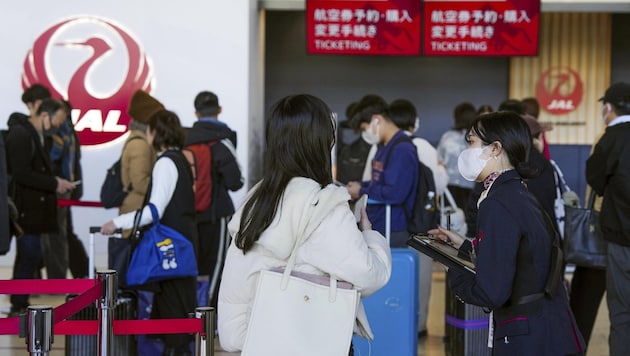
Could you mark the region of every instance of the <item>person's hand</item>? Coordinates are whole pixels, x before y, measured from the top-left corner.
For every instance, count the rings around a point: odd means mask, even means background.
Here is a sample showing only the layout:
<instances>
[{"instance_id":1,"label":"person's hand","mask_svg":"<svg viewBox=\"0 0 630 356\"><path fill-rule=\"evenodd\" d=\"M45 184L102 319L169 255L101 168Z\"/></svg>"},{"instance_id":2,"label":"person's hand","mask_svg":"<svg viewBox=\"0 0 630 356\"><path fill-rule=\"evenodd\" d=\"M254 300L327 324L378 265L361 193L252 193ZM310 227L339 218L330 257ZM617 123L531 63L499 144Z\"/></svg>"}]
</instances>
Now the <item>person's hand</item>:
<instances>
[{"instance_id":1,"label":"person's hand","mask_svg":"<svg viewBox=\"0 0 630 356\"><path fill-rule=\"evenodd\" d=\"M101 227L101 234L106 235L111 235L115 233L117 229L116 225L111 220L107 222Z\"/></svg>"},{"instance_id":2,"label":"person's hand","mask_svg":"<svg viewBox=\"0 0 630 356\"><path fill-rule=\"evenodd\" d=\"M74 184L67 180L59 177L55 177L57 181L57 185L56 192L60 194L64 194L75 189L76 187Z\"/></svg>"},{"instance_id":3,"label":"person's hand","mask_svg":"<svg viewBox=\"0 0 630 356\"><path fill-rule=\"evenodd\" d=\"M365 206L364 205L361 209L360 214L361 212L361 218L359 223L359 227L361 231L373 230L372 229L372 225L368 217Z\"/></svg>"},{"instance_id":4,"label":"person's hand","mask_svg":"<svg viewBox=\"0 0 630 356\"><path fill-rule=\"evenodd\" d=\"M359 198L360 188L361 190L361 185L360 183L355 181L350 181L346 186L348 192L353 200L355 200Z\"/></svg>"},{"instance_id":5,"label":"person's hand","mask_svg":"<svg viewBox=\"0 0 630 356\"><path fill-rule=\"evenodd\" d=\"M462 236L455 232L438 225L437 229L428 230L428 234L433 236L458 249L464 243L466 239Z\"/></svg>"},{"instance_id":6,"label":"person's hand","mask_svg":"<svg viewBox=\"0 0 630 356\"><path fill-rule=\"evenodd\" d=\"M575 208L579 208L580 206L580 199L578 195L575 192L571 191L564 191L566 192L562 193L562 198L564 202L564 204Z\"/></svg>"}]
</instances>

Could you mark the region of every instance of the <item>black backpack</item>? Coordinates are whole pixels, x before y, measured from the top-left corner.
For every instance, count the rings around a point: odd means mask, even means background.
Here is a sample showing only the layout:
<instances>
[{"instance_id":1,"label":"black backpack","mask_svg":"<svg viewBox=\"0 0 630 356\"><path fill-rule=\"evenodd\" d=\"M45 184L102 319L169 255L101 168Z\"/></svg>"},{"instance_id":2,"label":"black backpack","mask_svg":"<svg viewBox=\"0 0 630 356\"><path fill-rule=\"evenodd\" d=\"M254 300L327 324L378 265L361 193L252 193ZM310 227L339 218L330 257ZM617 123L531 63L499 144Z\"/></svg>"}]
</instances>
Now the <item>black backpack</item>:
<instances>
[{"instance_id":1,"label":"black backpack","mask_svg":"<svg viewBox=\"0 0 630 356\"><path fill-rule=\"evenodd\" d=\"M428 230L436 228L439 222L440 214L438 207L437 195L433 173L431 169L418 160L419 179L416 190L416 197L411 215L405 210L405 214L407 217L407 230L411 233L426 233ZM387 163L394 147L402 142L409 142L413 144L411 137L405 136L397 140L389 151L386 158Z\"/></svg>"},{"instance_id":2,"label":"black backpack","mask_svg":"<svg viewBox=\"0 0 630 356\"><path fill-rule=\"evenodd\" d=\"M367 160L371 147L372 146L360 137L350 144L344 146L339 150L337 158L337 170L336 179L345 184L351 181L361 181Z\"/></svg>"},{"instance_id":3,"label":"black backpack","mask_svg":"<svg viewBox=\"0 0 630 356\"><path fill-rule=\"evenodd\" d=\"M131 186L124 189L122 182L121 163L121 158L119 158L107 171L105 179L101 187L100 198L102 205L107 209L121 206L128 193L131 189ZM142 139L142 137L138 137L136 136L127 141L123 147L123 152L127 143L135 139Z\"/></svg>"}]
</instances>

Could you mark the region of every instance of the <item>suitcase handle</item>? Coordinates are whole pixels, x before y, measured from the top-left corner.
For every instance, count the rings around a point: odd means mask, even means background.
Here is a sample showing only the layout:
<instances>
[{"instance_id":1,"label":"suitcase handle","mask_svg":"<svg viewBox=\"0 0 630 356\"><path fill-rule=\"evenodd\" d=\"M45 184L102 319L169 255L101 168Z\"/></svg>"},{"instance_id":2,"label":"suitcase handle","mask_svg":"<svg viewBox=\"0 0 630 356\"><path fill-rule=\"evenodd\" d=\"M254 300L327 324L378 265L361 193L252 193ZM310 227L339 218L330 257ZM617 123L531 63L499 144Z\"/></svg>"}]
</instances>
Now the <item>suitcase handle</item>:
<instances>
[{"instance_id":1,"label":"suitcase handle","mask_svg":"<svg viewBox=\"0 0 630 356\"><path fill-rule=\"evenodd\" d=\"M88 228L90 229L89 230L90 234L99 233L100 233L101 229L101 227L99 226L92 226ZM120 228L119 228L115 230L114 234L120 234L122 233L122 229Z\"/></svg>"}]
</instances>

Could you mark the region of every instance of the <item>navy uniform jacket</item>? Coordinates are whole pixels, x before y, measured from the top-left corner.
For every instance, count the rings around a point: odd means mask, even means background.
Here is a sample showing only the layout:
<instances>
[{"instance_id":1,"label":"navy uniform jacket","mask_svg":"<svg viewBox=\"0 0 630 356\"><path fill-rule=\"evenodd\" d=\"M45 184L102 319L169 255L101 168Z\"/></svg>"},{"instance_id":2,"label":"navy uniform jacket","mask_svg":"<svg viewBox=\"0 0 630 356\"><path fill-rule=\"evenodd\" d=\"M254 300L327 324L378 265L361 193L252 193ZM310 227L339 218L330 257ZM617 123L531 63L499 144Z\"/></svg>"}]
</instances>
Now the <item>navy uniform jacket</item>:
<instances>
[{"instance_id":1,"label":"navy uniform jacket","mask_svg":"<svg viewBox=\"0 0 630 356\"><path fill-rule=\"evenodd\" d=\"M558 291L553 299L542 297L528 303L518 303L519 298L542 292L549 273L552 238L544 217L538 205L530 199L528 190L515 170L511 170L498 177L479 206L476 247L476 275L459 273L451 268L448 273L450 288L465 302L494 310L494 355L566 355L584 352L584 342L576 326L562 281L559 282Z\"/></svg>"}]
</instances>

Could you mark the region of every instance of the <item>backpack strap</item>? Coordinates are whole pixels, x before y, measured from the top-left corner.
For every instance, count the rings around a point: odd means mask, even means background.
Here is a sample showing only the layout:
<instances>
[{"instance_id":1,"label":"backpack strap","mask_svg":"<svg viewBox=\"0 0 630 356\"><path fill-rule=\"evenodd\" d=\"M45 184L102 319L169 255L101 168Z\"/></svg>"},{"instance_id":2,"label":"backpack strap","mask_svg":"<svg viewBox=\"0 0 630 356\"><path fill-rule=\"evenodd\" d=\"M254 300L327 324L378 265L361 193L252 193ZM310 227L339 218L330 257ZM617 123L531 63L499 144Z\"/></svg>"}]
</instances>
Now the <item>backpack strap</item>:
<instances>
[{"instance_id":1,"label":"backpack strap","mask_svg":"<svg viewBox=\"0 0 630 356\"><path fill-rule=\"evenodd\" d=\"M413 145L412 139L406 135L402 135L404 136L398 138L397 140L392 143L392 145L386 155L384 165L388 165L387 164L395 147L399 144L405 142L409 142Z\"/></svg>"}]
</instances>

